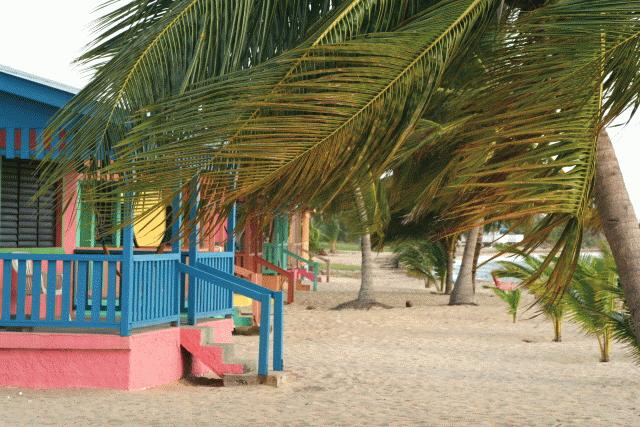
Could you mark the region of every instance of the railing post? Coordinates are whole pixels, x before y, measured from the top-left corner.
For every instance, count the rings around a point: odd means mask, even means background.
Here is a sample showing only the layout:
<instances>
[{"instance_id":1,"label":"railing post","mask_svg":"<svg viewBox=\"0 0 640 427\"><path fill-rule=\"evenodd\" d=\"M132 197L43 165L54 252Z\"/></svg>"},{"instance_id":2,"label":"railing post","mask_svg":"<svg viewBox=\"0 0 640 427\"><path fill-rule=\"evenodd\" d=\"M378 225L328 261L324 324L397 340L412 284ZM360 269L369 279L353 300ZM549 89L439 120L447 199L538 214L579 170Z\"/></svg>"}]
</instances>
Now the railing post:
<instances>
[{"instance_id":1,"label":"railing post","mask_svg":"<svg viewBox=\"0 0 640 427\"><path fill-rule=\"evenodd\" d=\"M283 297L282 292L273 292L274 308L273 345L273 371L283 371L283 350L284 346L283 335Z\"/></svg>"},{"instance_id":2,"label":"railing post","mask_svg":"<svg viewBox=\"0 0 640 427\"><path fill-rule=\"evenodd\" d=\"M291 270L290 278L290 282L288 287L287 296L287 303L291 305L294 301L295 297L295 289L298 279L298 274L297 269L293 269L295 270Z\"/></svg>"},{"instance_id":3,"label":"railing post","mask_svg":"<svg viewBox=\"0 0 640 427\"><path fill-rule=\"evenodd\" d=\"M177 323L179 324L185 289L185 275L181 273L177 267L177 263L181 263L182 240L180 237L180 233L182 224L181 205L182 196L180 191L172 201L172 240L172 253L178 253L178 261L175 262L175 282L177 285L174 298L175 307L174 307L177 318Z\"/></svg>"},{"instance_id":4,"label":"railing post","mask_svg":"<svg viewBox=\"0 0 640 427\"><path fill-rule=\"evenodd\" d=\"M319 272L319 263L317 262L313 262L313 270L314 274L313 287L313 291L317 291L318 280Z\"/></svg>"},{"instance_id":5,"label":"railing post","mask_svg":"<svg viewBox=\"0 0 640 427\"><path fill-rule=\"evenodd\" d=\"M269 345L270 323L270 309L271 305L270 303L271 297L268 294L260 299L261 307L260 325L259 346L258 376L268 376L268 361Z\"/></svg>"},{"instance_id":6,"label":"railing post","mask_svg":"<svg viewBox=\"0 0 640 427\"><path fill-rule=\"evenodd\" d=\"M227 239L225 247L225 251L231 253L235 252L235 236L236 220L237 208L235 203L234 203L229 214L227 218Z\"/></svg>"},{"instance_id":7,"label":"railing post","mask_svg":"<svg viewBox=\"0 0 640 427\"><path fill-rule=\"evenodd\" d=\"M129 336L131 332L131 311L132 303L131 298L132 294L133 278L132 276L133 272L133 213L132 202L129 200L125 202L124 211L124 220L127 225L123 228L123 252L121 264L121 311L120 336ZM126 196L131 198L131 195Z\"/></svg>"},{"instance_id":8,"label":"railing post","mask_svg":"<svg viewBox=\"0 0 640 427\"><path fill-rule=\"evenodd\" d=\"M230 268L231 269L230 274L235 274L235 259L233 255L235 251L235 245L236 241L235 236L236 220L237 208L236 203L234 203L229 214L227 218L227 240L225 246L225 251L232 253L232 260ZM232 307L233 305L233 293L229 293L228 305Z\"/></svg>"},{"instance_id":9,"label":"railing post","mask_svg":"<svg viewBox=\"0 0 640 427\"><path fill-rule=\"evenodd\" d=\"M189 265L195 268L197 261L198 240L199 228L197 221L199 198L199 191L198 176L191 181L189 191L189 212L190 228L191 226L189 237ZM197 281L198 280L190 277L189 284L188 307L188 323L191 325L195 325L197 321L196 307Z\"/></svg>"}]
</instances>

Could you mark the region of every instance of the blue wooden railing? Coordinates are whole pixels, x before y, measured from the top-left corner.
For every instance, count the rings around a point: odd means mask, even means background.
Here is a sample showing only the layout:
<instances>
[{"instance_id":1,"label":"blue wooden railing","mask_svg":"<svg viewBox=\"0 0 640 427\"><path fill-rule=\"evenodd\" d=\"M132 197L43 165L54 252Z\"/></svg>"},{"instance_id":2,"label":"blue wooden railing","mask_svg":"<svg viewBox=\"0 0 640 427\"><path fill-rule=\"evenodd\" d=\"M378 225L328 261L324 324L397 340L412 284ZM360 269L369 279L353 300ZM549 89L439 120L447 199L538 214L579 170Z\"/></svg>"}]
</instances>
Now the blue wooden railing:
<instances>
[{"instance_id":1,"label":"blue wooden railing","mask_svg":"<svg viewBox=\"0 0 640 427\"><path fill-rule=\"evenodd\" d=\"M125 255L73 254L41 254L1 253L0 258L2 273L2 284L0 326L9 327L54 327L58 328L119 329L122 335L128 335L132 329L148 326L179 321L179 279L177 265L180 261L178 254L133 255L131 261L131 273L126 273L126 259Z\"/></svg>"},{"instance_id":2,"label":"blue wooden railing","mask_svg":"<svg viewBox=\"0 0 640 427\"><path fill-rule=\"evenodd\" d=\"M273 370L282 370L283 334L283 292L269 290L233 275L233 253L199 253L195 262L188 265L181 263L181 253L134 255L125 252L116 255L82 254L44 254L0 253L0 267L2 282L0 310L0 327L119 329L121 335L129 335L132 329L180 321L181 275L187 275L190 282L188 293L188 315L190 323L195 324L198 319L214 315L231 313L233 292L261 302L259 358L259 375L266 375L268 371L269 333L271 326L271 304L273 300Z\"/></svg>"},{"instance_id":3,"label":"blue wooden railing","mask_svg":"<svg viewBox=\"0 0 640 427\"><path fill-rule=\"evenodd\" d=\"M62 327L85 328L120 328L120 317L116 312L117 301L120 296L121 281L117 273L121 267L122 257L113 255L24 254L14 253L1 253L0 258L2 265L2 299L0 319L0 326L11 327Z\"/></svg>"},{"instance_id":4,"label":"blue wooden railing","mask_svg":"<svg viewBox=\"0 0 640 427\"><path fill-rule=\"evenodd\" d=\"M180 301L179 272L177 267L180 261L180 254L174 253L169 254L133 255L133 279L131 291L130 321L133 328L178 321L180 312L179 301Z\"/></svg>"},{"instance_id":5,"label":"blue wooden railing","mask_svg":"<svg viewBox=\"0 0 640 427\"><path fill-rule=\"evenodd\" d=\"M188 319L189 323L194 324L198 319L216 316L231 315L233 311L233 292L227 288L220 286L213 282L196 278L193 281L194 287L189 289L189 307L194 307L188 310ZM234 268L234 254L229 252L205 253L199 252L196 257L198 266L204 266L222 273L233 274Z\"/></svg>"},{"instance_id":6,"label":"blue wooden railing","mask_svg":"<svg viewBox=\"0 0 640 427\"><path fill-rule=\"evenodd\" d=\"M226 289L230 292L242 295L260 302L261 304L258 370L259 375L267 375L268 371L269 349L269 335L271 327L271 300L274 304L273 341L273 369L280 372L283 368L283 297L281 291L273 291L201 263L197 262L192 265L179 264L179 268L182 273L187 274L191 279L195 279L202 283L207 283L212 286Z\"/></svg>"},{"instance_id":7,"label":"blue wooden railing","mask_svg":"<svg viewBox=\"0 0 640 427\"><path fill-rule=\"evenodd\" d=\"M187 322L193 325L200 319L221 316L231 315L233 312L233 292L230 291L209 281L204 281L198 278L188 279L182 275L181 282L182 291L181 312L187 314ZM230 252L197 252L195 257L197 262L208 267L233 275L234 267L234 254ZM183 251L181 260L183 264L193 265L196 264L191 262L189 252Z\"/></svg>"}]
</instances>

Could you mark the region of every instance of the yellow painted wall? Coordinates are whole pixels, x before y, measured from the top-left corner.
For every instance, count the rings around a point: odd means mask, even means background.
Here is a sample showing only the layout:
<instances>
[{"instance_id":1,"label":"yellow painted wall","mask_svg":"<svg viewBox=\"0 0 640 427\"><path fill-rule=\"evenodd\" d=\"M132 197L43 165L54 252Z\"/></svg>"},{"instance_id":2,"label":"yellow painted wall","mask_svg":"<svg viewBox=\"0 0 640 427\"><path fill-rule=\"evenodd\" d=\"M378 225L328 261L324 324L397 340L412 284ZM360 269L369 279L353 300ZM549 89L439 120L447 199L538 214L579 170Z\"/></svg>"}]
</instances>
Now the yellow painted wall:
<instances>
[{"instance_id":1,"label":"yellow painted wall","mask_svg":"<svg viewBox=\"0 0 640 427\"><path fill-rule=\"evenodd\" d=\"M133 228L138 246L157 246L161 243L165 232L166 224L166 211L165 207L161 205L154 208L161 200L159 194L150 194L146 193L137 197L134 203L134 216L137 217L141 216L150 209L153 208L153 212L144 217L141 221L136 221Z\"/></svg>"}]
</instances>

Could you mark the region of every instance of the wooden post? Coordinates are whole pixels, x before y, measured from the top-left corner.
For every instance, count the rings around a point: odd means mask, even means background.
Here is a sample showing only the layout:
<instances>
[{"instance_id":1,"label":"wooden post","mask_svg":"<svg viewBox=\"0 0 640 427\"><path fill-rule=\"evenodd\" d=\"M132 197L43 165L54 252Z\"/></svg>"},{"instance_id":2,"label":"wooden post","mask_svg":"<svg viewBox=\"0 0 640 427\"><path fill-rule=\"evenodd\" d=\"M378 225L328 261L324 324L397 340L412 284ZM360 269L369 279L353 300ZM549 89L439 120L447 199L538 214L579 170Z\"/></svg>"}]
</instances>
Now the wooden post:
<instances>
[{"instance_id":1,"label":"wooden post","mask_svg":"<svg viewBox=\"0 0 640 427\"><path fill-rule=\"evenodd\" d=\"M269 347L270 323L270 296L265 296L260 299L261 306L259 344L258 374L259 376L266 377L268 374L268 359Z\"/></svg>"},{"instance_id":2,"label":"wooden post","mask_svg":"<svg viewBox=\"0 0 640 427\"><path fill-rule=\"evenodd\" d=\"M175 253L180 254L179 262L181 262L182 242L180 235L182 221L181 208L182 194L180 191L173 200L172 205L172 252ZM177 323L179 326L180 320L180 316L182 309L186 306L184 299L186 282L185 275L180 272L177 267L175 270L175 282L177 285L175 292L174 303L177 305L174 307L177 318Z\"/></svg>"},{"instance_id":3,"label":"wooden post","mask_svg":"<svg viewBox=\"0 0 640 427\"><path fill-rule=\"evenodd\" d=\"M237 207L235 203L234 203L229 214L227 218L227 238L225 247L225 251L233 254L235 251L235 244L236 240L235 236L236 220L236 213ZM233 294L232 291L229 295L228 305L233 308ZM235 271L235 261L232 261L230 274L234 275Z\"/></svg>"},{"instance_id":4,"label":"wooden post","mask_svg":"<svg viewBox=\"0 0 640 427\"><path fill-rule=\"evenodd\" d=\"M303 212L302 216L301 233L301 251L300 255L305 258L310 259L310 234L311 216L311 212L307 210Z\"/></svg>"},{"instance_id":5,"label":"wooden post","mask_svg":"<svg viewBox=\"0 0 640 427\"><path fill-rule=\"evenodd\" d=\"M225 252L235 252L235 246L236 238L235 240L236 217L236 204L234 203L233 207L232 207L227 219L227 239L225 247Z\"/></svg>"},{"instance_id":6,"label":"wooden post","mask_svg":"<svg viewBox=\"0 0 640 427\"><path fill-rule=\"evenodd\" d=\"M283 330L283 297L282 292L276 292L273 294L274 304L274 309L273 342L273 371L283 371L283 349L284 345Z\"/></svg>"},{"instance_id":7,"label":"wooden post","mask_svg":"<svg viewBox=\"0 0 640 427\"><path fill-rule=\"evenodd\" d=\"M196 177L190 182L189 197L189 217L190 221L189 248L188 252L189 256L189 265L195 268L197 261L198 239L199 227L196 220L198 211L199 195L199 191L198 178ZM195 325L197 320L196 317L196 300L198 279L190 277L188 293L188 323L191 325Z\"/></svg>"},{"instance_id":8,"label":"wooden post","mask_svg":"<svg viewBox=\"0 0 640 427\"><path fill-rule=\"evenodd\" d=\"M123 230L123 251L121 267L121 311L120 336L129 336L131 332L131 308L133 307L132 300L133 272L133 258L134 252L133 229L133 209L131 200L125 201L124 214L124 220L127 224ZM130 194L128 197L132 197Z\"/></svg>"},{"instance_id":9,"label":"wooden post","mask_svg":"<svg viewBox=\"0 0 640 427\"><path fill-rule=\"evenodd\" d=\"M172 241L172 253L181 253L181 244L180 231L182 223L182 217L180 212L181 206L182 194L178 193L172 202Z\"/></svg>"}]
</instances>

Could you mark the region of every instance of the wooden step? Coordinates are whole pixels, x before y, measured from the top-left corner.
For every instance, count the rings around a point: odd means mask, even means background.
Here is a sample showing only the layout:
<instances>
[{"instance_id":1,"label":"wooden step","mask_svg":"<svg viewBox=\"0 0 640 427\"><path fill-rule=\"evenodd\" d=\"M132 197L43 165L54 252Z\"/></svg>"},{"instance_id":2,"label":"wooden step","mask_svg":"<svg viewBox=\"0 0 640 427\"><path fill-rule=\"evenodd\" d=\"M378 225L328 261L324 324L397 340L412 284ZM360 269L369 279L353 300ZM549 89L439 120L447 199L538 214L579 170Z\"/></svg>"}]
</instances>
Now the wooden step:
<instances>
[{"instance_id":1,"label":"wooden step","mask_svg":"<svg viewBox=\"0 0 640 427\"><path fill-rule=\"evenodd\" d=\"M244 373L249 364L236 359L233 353L233 343L216 342L215 328L196 326L186 326L181 328L180 339L180 343L183 348L192 355L194 368L199 369L195 366L198 362L203 364L208 368L216 375L222 378L226 374L240 374Z\"/></svg>"}]
</instances>

